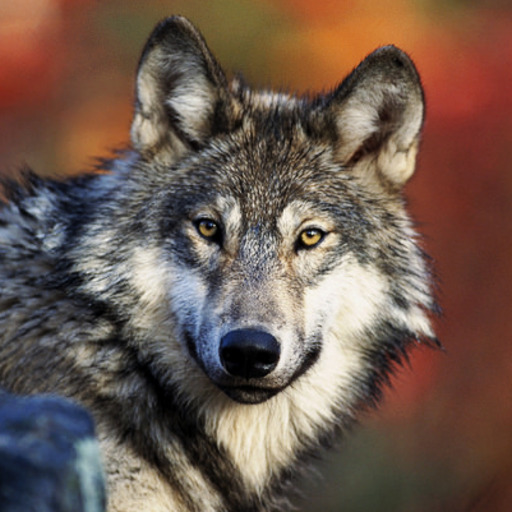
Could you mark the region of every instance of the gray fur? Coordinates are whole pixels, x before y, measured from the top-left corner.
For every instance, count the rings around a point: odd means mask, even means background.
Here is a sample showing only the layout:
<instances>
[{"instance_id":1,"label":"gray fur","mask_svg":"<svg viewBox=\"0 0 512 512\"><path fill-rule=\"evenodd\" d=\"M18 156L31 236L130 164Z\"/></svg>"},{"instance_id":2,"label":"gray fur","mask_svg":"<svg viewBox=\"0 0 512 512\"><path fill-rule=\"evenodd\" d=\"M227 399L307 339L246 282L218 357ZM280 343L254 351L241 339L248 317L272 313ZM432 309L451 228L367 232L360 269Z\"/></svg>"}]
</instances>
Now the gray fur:
<instances>
[{"instance_id":1,"label":"gray fur","mask_svg":"<svg viewBox=\"0 0 512 512\"><path fill-rule=\"evenodd\" d=\"M394 364L402 359L413 340L436 343L427 313L435 308L431 293L431 278L400 192L413 170L424 113L422 88L412 61L396 47L384 47L371 54L330 94L309 98L251 90L236 80L230 84L199 33L186 19L175 17L163 21L154 31L143 52L137 76L135 113L131 133L133 149L107 165L108 172L57 182L26 174L24 186L8 186L10 200L0 213L0 377L2 385L16 393L51 392L69 396L88 407L96 419L110 486L109 511L241 511L286 510L288 502L283 492L307 457L351 424L360 409L376 402ZM273 339L279 346L277 366L260 377L229 373L220 346L228 334L248 331ZM213 235L206 237L199 227L205 220ZM317 236L318 242L309 247L301 240Z\"/></svg>"}]
</instances>

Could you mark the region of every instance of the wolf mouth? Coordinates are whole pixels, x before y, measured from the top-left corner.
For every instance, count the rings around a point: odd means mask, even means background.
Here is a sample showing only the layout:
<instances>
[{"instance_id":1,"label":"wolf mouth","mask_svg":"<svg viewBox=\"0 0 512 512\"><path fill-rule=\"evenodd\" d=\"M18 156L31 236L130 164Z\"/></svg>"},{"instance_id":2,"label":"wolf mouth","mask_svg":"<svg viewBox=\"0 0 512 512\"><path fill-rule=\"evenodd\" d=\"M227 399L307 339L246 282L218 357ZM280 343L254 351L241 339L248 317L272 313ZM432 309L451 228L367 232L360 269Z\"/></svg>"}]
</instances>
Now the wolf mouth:
<instances>
[{"instance_id":1,"label":"wolf mouth","mask_svg":"<svg viewBox=\"0 0 512 512\"><path fill-rule=\"evenodd\" d=\"M282 391L283 388L267 388L245 385L240 386L218 386L228 397L237 402L243 404L256 404L263 403Z\"/></svg>"}]
</instances>

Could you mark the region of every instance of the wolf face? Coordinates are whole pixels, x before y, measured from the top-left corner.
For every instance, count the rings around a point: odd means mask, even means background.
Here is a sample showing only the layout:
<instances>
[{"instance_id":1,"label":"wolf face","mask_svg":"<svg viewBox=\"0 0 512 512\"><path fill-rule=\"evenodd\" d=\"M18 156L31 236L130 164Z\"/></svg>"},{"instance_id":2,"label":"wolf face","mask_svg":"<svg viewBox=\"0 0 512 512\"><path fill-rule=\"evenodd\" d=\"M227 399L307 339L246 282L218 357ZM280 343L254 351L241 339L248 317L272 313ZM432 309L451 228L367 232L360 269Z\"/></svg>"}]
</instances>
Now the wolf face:
<instances>
[{"instance_id":1,"label":"wolf face","mask_svg":"<svg viewBox=\"0 0 512 512\"><path fill-rule=\"evenodd\" d=\"M136 109L131 134L138 155L126 177L131 193L124 184L122 212L133 217L115 219L116 227L144 234L144 245L119 247L119 253L129 253L129 265L114 264L116 283L95 271L106 258L97 249L105 237L105 229L84 238L97 241L92 256L86 260L89 270L93 261L94 275L84 280L86 289L107 294L109 302L116 302L116 286L126 280L140 295L128 316L135 331L151 323L151 344L141 342L138 351L159 354L159 371L169 380L201 381L201 396L207 388L194 369L183 375L176 371L176 357L189 369L189 357L212 384L238 403L260 403L283 391L307 373L324 372L324 382L331 374L338 387L355 388L351 381L365 382L363 389L373 389L391 360L397 359L410 339L433 338L425 311L432 307L428 275L399 191L412 173L424 111L421 86L413 64L401 51L391 46L375 51L331 94L311 98L252 91L236 80L229 83L198 32L184 19L172 18L156 28L143 53L137 76ZM180 389L192 389L196 385L180 382Z\"/></svg>"}]
</instances>

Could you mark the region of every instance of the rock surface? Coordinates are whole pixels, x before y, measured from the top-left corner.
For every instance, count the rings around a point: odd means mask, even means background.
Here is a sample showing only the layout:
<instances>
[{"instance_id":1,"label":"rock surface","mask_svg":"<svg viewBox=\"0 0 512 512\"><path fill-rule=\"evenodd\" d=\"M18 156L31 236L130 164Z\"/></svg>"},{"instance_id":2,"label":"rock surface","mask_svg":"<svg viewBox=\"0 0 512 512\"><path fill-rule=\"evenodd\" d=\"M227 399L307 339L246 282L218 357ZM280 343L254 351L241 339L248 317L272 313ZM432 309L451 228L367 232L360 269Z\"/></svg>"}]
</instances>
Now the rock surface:
<instances>
[{"instance_id":1,"label":"rock surface","mask_svg":"<svg viewBox=\"0 0 512 512\"><path fill-rule=\"evenodd\" d=\"M19 397L0 392L0 511L8 512L105 512L105 489L98 445L95 439L93 422L87 411L70 401L52 396Z\"/></svg>"}]
</instances>

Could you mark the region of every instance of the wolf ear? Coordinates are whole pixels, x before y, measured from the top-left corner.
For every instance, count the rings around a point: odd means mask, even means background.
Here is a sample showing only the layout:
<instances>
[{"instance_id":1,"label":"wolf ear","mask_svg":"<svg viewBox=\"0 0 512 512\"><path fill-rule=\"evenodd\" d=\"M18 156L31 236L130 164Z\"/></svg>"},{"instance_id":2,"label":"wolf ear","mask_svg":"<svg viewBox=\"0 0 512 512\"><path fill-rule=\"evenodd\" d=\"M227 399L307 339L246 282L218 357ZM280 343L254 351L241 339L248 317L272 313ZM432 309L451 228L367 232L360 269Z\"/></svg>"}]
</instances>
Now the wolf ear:
<instances>
[{"instance_id":1,"label":"wolf ear","mask_svg":"<svg viewBox=\"0 0 512 512\"><path fill-rule=\"evenodd\" d=\"M145 46L140 61L137 74L135 111L131 129L131 138L135 149L142 153L170 163L191 148L200 146L217 130L221 130L222 120L227 120L227 115L222 115L222 107L228 108L228 96L226 78L198 30L185 18L177 16L163 20L154 30Z\"/></svg>"},{"instance_id":2,"label":"wolf ear","mask_svg":"<svg viewBox=\"0 0 512 512\"><path fill-rule=\"evenodd\" d=\"M415 160L424 114L424 98L419 76L413 63L405 53L393 46L385 46L371 53L343 82L333 94L328 103L327 108L337 136L336 150L337 156L347 167L353 168L355 172L363 173L366 180L378 180L393 188L401 187L414 172Z\"/></svg>"}]
</instances>

